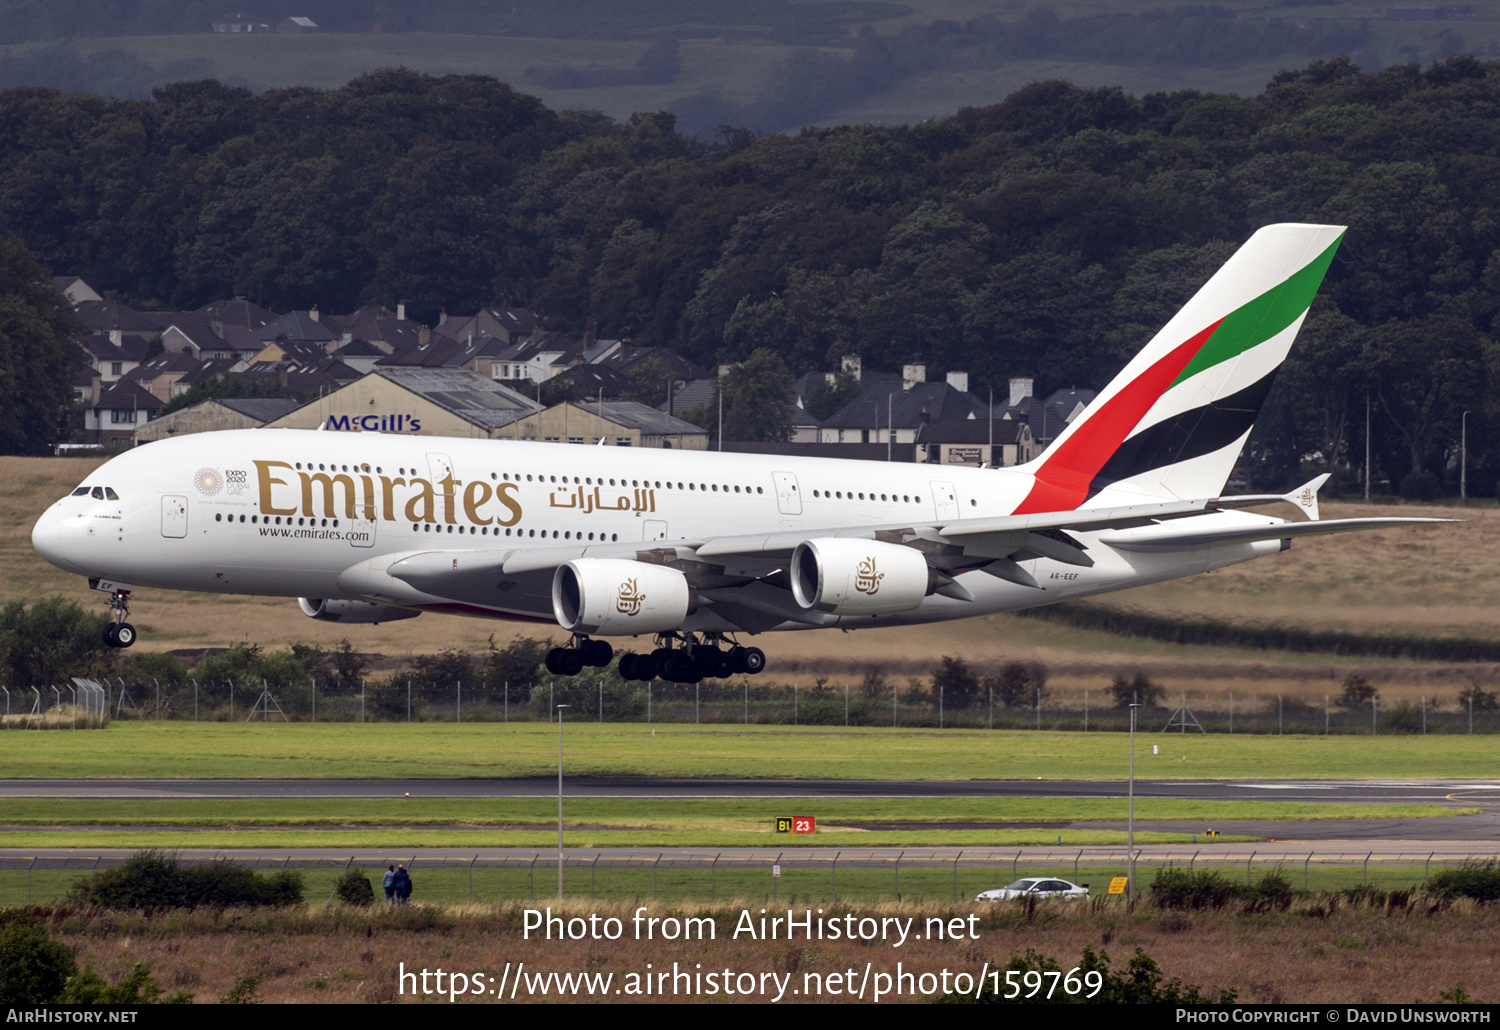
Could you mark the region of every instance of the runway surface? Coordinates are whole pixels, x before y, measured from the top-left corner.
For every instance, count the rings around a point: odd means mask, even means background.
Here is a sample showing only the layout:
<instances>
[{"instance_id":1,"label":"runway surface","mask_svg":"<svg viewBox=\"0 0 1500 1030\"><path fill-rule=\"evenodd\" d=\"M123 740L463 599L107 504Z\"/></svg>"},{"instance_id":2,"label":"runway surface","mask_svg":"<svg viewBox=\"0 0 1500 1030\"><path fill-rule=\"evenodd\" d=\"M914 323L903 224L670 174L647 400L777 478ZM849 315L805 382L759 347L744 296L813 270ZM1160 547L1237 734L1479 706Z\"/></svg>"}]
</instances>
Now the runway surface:
<instances>
[{"instance_id":1,"label":"runway surface","mask_svg":"<svg viewBox=\"0 0 1500 1030\"><path fill-rule=\"evenodd\" d=\"M94 799L207 798L523 798L556 796L557 778L538 777L509 779L141 779L119 780L67 779L0 779L0 798L90 798ZM1126 798L1127 781L1017 780L920 781L728 779L687 779L628 777L564 777L564 794L574 797L784 799L851 798L1006 797ZM1402 780L1255 781L1136 780L1134 788L1136 797L1199 800L1293 801L1319 803L1450 804L1455 806L1500 805L1500 781Z\"/></svg>"}]
</instances>

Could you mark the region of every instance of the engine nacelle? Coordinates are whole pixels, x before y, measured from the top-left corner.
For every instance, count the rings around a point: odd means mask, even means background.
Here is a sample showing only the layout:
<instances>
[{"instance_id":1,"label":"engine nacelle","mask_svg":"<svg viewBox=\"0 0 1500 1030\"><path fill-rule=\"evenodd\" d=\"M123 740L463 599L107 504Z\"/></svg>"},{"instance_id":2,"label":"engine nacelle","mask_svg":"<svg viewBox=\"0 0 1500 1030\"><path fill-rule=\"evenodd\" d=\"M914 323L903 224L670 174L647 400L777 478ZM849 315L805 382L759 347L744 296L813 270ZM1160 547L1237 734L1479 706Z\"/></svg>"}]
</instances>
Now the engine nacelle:
<instances>
[{"instance_id":1,"label":"engine nacelle","mask_svg":"<svg viewBox=\"0 0 1500 1030\"><path fill-rule=\"evenodd\" d=\"M825 538L805 541L794 552L790 568L792 588L796 601L805 609L840 615L872 615L897 613L917 608L929 591L930 575L925 557L918 551L904 546L877 541L847 538Z\"/></svg>"},{"instance_id":2,"label":"engine nacelle","mask_svg":"<svg viewBox=\"0 0 1500 1030\"><path fill-rule=\"evenodd\" d=\"M314 619L348 623L379 623L418 617L422 612L358 600L297 598L302 614Z\"/></svg>"},{"instance_id":3,"label":"engine nacelle","mask_svg":"<svg viewBox=\"0 0 1500 1030\"><path fill-rule=\"evenodd\" d=\"M663 632L677 629L693 608L692 592L684 575L675 569L624 559L583 559L566 562L555 571L552 592L554 615L561 628L582 634L618 636Z\"/></svg>"}]
</instances>

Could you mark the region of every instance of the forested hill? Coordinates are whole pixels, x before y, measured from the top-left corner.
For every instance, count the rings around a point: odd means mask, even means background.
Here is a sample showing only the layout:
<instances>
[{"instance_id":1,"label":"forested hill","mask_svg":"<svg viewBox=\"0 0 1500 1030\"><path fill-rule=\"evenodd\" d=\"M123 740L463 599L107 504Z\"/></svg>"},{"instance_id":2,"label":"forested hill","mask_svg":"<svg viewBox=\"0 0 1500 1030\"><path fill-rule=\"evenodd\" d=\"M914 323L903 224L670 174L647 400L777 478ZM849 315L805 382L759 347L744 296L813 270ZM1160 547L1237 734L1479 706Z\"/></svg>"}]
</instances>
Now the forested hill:
<instances>
[{"instance_id":1,"label":"forested hill","mask_svg":"<svg viewBox=\"0 0 1500 1030\"><path fill-rule=\"evenodd\" d=\"M1186 93L1140 97L1040 82L996 105L913 126L852 126L774 137L727 130L709 147L675 133L670 115L639 115L622 125L591 114L557 113L491 79L381 70L329 92L290 88L257 95L210 81L171 85L138 102L30 89L0 91L0 231L18 236L50 265L135 302L186 308L235 293L278 309L403 302L425 320L506 297L541 311L557 325L675 346L704 364L774 348L795 372L831 367L843 353L860 352L868 369L924 359L933 373L965 369L980 392L1010 375L1034 375L1039 389L1101 385L1256 226L1284 220L1337 222L1351 227L1254 448L1261 465L1286 477L1362 446L1366 394L1379 418L1376 462L1393 479L1453 480L1461 412L1469 416L1471 488L1493 489L1496 461L1487 442L1500 397L1494 325L1500 293L1500 65L1459 56L1425 70L1403 65L1365 76L1342 58L1281 74L1254 98Z\"/></svg>"}]
</instances>

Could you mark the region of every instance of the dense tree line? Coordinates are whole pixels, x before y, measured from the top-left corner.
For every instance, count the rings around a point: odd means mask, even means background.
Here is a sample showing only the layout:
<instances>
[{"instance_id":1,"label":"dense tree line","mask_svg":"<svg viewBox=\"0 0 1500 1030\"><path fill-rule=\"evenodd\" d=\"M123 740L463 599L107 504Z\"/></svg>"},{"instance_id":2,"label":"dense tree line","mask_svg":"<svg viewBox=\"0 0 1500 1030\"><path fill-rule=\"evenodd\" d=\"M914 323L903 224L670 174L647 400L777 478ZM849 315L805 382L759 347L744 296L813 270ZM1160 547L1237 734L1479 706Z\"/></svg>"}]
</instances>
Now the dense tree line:
<instances>
[{"instance_id":1,"label":"dense tree line","mask_svg":"<svg viewBox=\"0 0 1500 1030\"><path fill-rule=\"evenodd\" d=\"M729 128L708 146L677 132L670 114L640 114L622 124L592 113L556 113L488 78L379 71L329 93L300 88L256 94L211 82L177 83L136 102L34 89L0 92L0 231L19 237L57 271L75 273L134 302L184 308L236 293L278 309L405 302L423 319L504 298L533 306L560 328L629 335L638 343L672 345L707 366L767 350L797 375L859 352L870 370L924 360L933 374L965 369L980 392L1012 375L1034 375L1039 389L1101 385L1255 227L1278 220L1331 221L1351 227L1251 447L1265 485L1362 458L1368 400L1376 476L1416 494L1456 488L1460 417L1468 409L1470 490L1493 490L1498 456L1488 442L1500 394L1500 175L1500 65L1461 56L1423 70L1408 64L1365 75L1342 58L1282 73L1254 98L1181 92L1140 97L1047 81L991 106L912 126L850 126L775 137Z\"/></svg>"}]
</instances>

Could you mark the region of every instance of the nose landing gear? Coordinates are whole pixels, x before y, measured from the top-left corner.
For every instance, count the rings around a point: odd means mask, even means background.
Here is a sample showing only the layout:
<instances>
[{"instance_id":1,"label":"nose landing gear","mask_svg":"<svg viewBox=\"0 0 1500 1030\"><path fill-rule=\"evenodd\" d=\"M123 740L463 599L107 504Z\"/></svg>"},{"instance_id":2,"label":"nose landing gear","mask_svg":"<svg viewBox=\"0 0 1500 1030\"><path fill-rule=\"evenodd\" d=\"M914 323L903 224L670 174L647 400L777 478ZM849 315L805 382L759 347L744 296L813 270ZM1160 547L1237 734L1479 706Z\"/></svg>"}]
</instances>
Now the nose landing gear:
<instances>
[{"instance_id":1,"label":"nose landing gear","mask_svg":"<svg viewBox=\"0 0 1500 1030\"><path fill-rule=\"evenodd\" d=\"M129 616L128 605L129 590L117 589L111 595L110 599L107 603L114 613L114 621L106 626L102 635L103 641L107 646L115 648L128 648L136 641L136 629L127 621Z\"/></svg>"}]
</instances>

